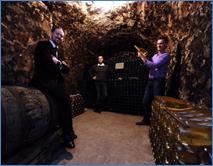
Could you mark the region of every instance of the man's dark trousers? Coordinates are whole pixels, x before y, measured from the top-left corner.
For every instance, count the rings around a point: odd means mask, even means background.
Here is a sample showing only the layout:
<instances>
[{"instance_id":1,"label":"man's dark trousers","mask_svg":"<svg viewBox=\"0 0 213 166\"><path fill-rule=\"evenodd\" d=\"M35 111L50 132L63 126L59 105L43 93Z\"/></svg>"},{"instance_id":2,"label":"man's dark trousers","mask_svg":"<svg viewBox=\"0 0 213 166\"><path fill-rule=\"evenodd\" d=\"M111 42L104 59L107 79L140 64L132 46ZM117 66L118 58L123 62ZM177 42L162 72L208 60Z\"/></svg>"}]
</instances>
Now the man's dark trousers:
<instances>
[{"instance_id":1,"label":"man's dark trousers","mask_svg":"<svg viewBox=\"0 0 213 166\"><path fill-rule=\"evenodd\" d=\"M162 96L164 95L165 87L165 78L156 78L154 79L149 79L145 89L145 91L143 99L143 108L144 120L142 121L149 122L150 122L151 112L151 104L155 96Z\"/></svg>"},{"instance_id":2,"label":"man's dark trousers","mask_svg":"<svg viewBox=\"0 0 213 166\"><path fill-rule=\"evenodd\" d=\"M99 109L105 107L106 107L107 101L106 102L108 94L107 93L107 85L106 81L96 81L95 83L97 98L96 106L98 110Z\"/></svg>"}]
</instances>

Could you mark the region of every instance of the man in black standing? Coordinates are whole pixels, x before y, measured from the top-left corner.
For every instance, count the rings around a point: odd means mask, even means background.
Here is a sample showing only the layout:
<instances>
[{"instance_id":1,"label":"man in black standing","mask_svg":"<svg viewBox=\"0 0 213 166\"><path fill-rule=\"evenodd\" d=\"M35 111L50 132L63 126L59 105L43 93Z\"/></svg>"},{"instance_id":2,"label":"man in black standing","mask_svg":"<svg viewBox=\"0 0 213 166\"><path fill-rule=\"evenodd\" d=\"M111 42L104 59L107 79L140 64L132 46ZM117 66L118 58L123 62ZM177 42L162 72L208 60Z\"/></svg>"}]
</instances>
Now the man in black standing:
<instances>
[{"instance_id":1,"label":"man in black standing","mask_svg":"<svg viewBox=\"0 0 213 166\"><path fill-rule=\"evenodd\" d=\"M72 122L72 113L69 96L65 90L64 79L62 74L69 74L69 66L64 60L63 56L59 53L58 48L59 44L63 41L64 37L64 30L60 27L53 27L50 40L43 41L39 41L35 49L34 58L35 65L34 74L30 85L39 89L45 94L49 95L54 98L58 105L59 117L60 124L62 128L63 132L62 137L66 147L73 148L75 147L74 140L77 137L74 132Z\"/></svg>"},{"instance_id":2,"label":"man in black standing","mask_svg":"<svg viewBox=\"0 0 213 166\"><path fill-rule=\"evenodd\" d=\"M96 109L95 111L100 113L101 111L104 107L106 108L108 92L107 94L107 83L108 67L109 66L104 63L104 59L102 55L101 55L99 56L98 57L98 64L94 65L90 70L90 72L89 72L91 77L95 82L96 92L97 98L96 105Z\"/></svg>"}]
</instances>

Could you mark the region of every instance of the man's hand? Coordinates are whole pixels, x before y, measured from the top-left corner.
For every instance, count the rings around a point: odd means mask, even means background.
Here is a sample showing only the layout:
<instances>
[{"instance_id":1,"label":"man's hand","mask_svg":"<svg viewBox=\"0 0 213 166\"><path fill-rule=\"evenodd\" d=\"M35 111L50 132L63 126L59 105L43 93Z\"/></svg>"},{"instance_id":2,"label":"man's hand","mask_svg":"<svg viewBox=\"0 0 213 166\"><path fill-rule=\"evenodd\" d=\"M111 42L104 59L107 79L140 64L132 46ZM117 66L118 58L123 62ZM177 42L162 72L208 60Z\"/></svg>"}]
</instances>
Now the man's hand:
<instances>
[{"instance_id":1,"label":"man's hand","mask_svg":"<svg viewBox=\"0 0 213 166\"><path fill-rule=\"evenodd\" d=\"M64 61L62 61L62 64L68 67L70 66Z\"/></svg>"},{"instance_id":2,"label":"man's hand","mask_svg":"<svg viewBox=\"0 0 213 166\"><path fill-rule=\"evenodd\" d=\"M55 64L60 64L63 63L54 56L52 56L52 59Z\"/></svg>"},{"instance_id":3,"label":"man's hand","mask_svg":"<svg viewBox=\"0 0 213 166\"><path fill-rule=\"evenodd\" d=\"M147 52L143 53L139 51L138 52L138 57L142 59L144 63L145 61L146 63L147 57Z\"/></svg>"},{"instance_id":4,"label":"man's hand","mask_svg":"<svg viewBox=\"0 0 213 166\"><path fill-rule=\"evenodd\" d=\"M147 57L148 52L145 50L145 49L137 47L135 44L134 46L138 52L138 57L142 59L144 63L145 61L146 63Z\"/></svg>"},{"instance_id":5,"label":"man's hand","mask_svg":"<svg viewBox=\"0 0 213 166\"><path fill-rule=\"evenodd\" d=\"M93 76L92 79L95 80L96 80L96 76Z\"/></svg>"}]
</instances>

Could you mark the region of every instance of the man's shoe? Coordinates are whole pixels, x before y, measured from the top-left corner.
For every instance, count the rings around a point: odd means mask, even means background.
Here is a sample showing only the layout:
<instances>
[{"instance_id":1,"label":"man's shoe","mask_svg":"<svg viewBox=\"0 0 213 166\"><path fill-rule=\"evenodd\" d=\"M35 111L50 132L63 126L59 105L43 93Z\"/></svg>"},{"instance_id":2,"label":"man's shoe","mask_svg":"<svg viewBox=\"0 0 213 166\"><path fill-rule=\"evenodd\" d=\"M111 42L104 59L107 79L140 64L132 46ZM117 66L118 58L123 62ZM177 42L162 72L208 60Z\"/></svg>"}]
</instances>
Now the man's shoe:
<instances>
[{"instance_id":1,"label":"man's shoe","mask_svg":"<svg viewBox=\"0 0 213 166\"><path fill-rule=\"evenodd\" d=\"M74 131L71 132L66 134L65 133L63 137L65 137L70 140L72 140L78 138L78 137L75 133Z\"/></svg>"},{"instance_id":2,"label":"man's shoe","mask_svg":"<svg viewBox=\"0 0 213 166\"><path fill-rule=\"evenodd\" d=\"M101 109L95 109L94 112L101 113Z\"/></svg>"},{"instance_id":3,"label":"man's shoe","mask_svg":"<svg viewBox=\"0 0 213 166\"><path fill-rule=\"evenodd\" d=\"M136 125L150 125L150 122L148 121L139 121L141 122L136 122Z\"/></svg>"},{"instance_id":4,"label":"man's shoe","mask_svg":"<svg viewBox=\"0 0 213 166\"><path fill-rule=\"evenodd\" d=\"M73 134L73 139L77 139L77 135L75 134Z\"/></svg>"},{"instance_id":5,"label":"man's shoe","mask_svg":"<svg viewBox=\"0 0 213 166\"><path fill-rule=\"evenodd\" d=\"M62 136L63 141L65 146L69 148L74 148L75 146L74 139L71 135L71 134L64 133Z\"/></svg>"},{"instance_id":6,"label":"man's shoe","mask_svg":"<svg viewBox=\"0 0 213 166\"><path fill-rule=\"evenodd\" d=\"M65 141L64 139L64 143L65 147L70 148L75 148L75 145L74 140L69 141Z\"/></svg>"}]
</instances>

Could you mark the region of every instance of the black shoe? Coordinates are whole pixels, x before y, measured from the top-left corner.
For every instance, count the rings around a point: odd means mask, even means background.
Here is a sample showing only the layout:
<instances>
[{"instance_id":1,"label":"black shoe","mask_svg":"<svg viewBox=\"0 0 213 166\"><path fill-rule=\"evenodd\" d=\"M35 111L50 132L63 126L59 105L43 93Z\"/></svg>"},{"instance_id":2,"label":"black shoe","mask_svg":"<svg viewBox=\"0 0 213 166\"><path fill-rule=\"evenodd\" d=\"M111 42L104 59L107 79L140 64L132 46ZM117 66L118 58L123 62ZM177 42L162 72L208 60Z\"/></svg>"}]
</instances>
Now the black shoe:
<instances>
[{"instance_id":1,"label":"black shoe","mask_svg":"<svg viewBox=\"0 0 213 166\"><path fill-rule=\"evenodd\" d=\"M70 133L69 132L68 136L70 140L77 139L77 136L74 132L74 131Z\"/></svg>"},{"instance_id":2,"label":"black shoe","mask_svg":"<svg viewBox=\"0 0 213 166\"><path fill-rule=\"evenodd\" d=\"M148 121L139 121L141 122L136 122L136 125L150 125L150 122Z\"/></svg>"},{"instance_id":3,"label":"black shoe","mask_svg":"<svg viewBox=\"0 0 213 166\"><path fill-rule=\"evenodd\" d=\"M64 141L64 143L65 147L70 148L75 148L75 145L74 140L70 140L72 141Z\"/></svg>"},{"instance_id":4,"label":"black shoe","mask_svg":"<svg viewBox=\"0 0 213 166\"><path fill-rule=\"evenodd\" d=\"M95 109L94 112L101 113L101 109Z\"/></svg>"},{"instance_id":5,"label":"black shoe","mask_svg":"<svg viewBox=\"0 0 213 166\"><path fill-rule=\"evenodd\" d=\"M72 137L74 138L72 139L77 139L77 135L75 134L74 133Z\"/></svg>"},{"instance_id":6,"label":"black shoe","mask_svg":"<svg viewBox=\"0 0 213 166\"><path fill-rule=\"evenodd\" d=\"M74 138L72 138L70 134L63 134L62 137L63 141L65 146L69 148L75 148Z\"/></svg>"}]
</instances>

